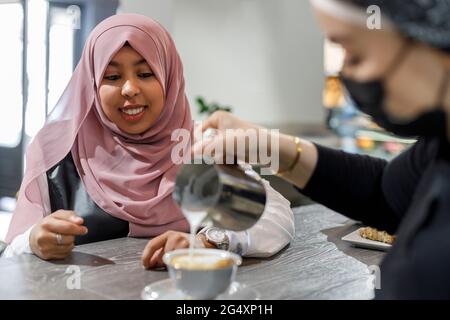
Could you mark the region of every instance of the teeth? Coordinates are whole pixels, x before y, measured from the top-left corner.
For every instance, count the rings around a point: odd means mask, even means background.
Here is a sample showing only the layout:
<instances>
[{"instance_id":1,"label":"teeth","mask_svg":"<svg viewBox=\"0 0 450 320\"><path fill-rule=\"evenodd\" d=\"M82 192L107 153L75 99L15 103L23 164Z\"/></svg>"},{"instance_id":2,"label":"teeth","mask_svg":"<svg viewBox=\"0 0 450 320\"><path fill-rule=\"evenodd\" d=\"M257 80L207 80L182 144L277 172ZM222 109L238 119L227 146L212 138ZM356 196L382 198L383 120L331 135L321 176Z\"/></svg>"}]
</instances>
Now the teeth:
<instances>
[{"instance_id":1,"label":"teeth","mask_svg":"<svg viewBox=\"0 0 450 320\"><path fill-rule=\"evenodd\" d=\"M122 109L122 113L123 112L129 115L134 115L140 113L144 110L144 107L138 107L140 108L126 109Z\"/></svg>"}]
</instances>

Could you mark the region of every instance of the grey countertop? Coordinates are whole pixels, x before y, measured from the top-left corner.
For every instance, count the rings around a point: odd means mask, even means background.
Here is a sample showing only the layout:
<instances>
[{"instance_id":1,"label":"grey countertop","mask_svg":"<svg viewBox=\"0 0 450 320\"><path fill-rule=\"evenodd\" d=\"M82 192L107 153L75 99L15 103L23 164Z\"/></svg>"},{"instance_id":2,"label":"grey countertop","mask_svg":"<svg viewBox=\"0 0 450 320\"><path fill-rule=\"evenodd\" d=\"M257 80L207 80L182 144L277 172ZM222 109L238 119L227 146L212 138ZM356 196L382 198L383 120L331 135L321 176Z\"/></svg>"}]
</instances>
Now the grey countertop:
<instances>
[{"instance_id":1,"label":"grey countertop","mask_svg":"<svg viewBox=\"0 0 450 320\"><path fill-rule=\"evenodd\" d=\"M373 290L369 287L370 275L368 266L379 264L384 255L384 252L356 248L339 239L357 228L354 222L322 206L316 204L294 208L296 223L296 237L291 244L276 255L267 259L244 259L243 264L238 270L237 281L259 291L261 299L369 299L373 297ZM146 285L168 277L167 271L154 271L144 270L139 259L147 239L122 238L108 241L89 244L76 247L70 257L61 261L44 261L33 255L24 255L7 259L0 259L0 299L140 299L141 292ZM80 271L80 289L69 289L68 284L75 269Z\"/></svg>"}]
</instances>

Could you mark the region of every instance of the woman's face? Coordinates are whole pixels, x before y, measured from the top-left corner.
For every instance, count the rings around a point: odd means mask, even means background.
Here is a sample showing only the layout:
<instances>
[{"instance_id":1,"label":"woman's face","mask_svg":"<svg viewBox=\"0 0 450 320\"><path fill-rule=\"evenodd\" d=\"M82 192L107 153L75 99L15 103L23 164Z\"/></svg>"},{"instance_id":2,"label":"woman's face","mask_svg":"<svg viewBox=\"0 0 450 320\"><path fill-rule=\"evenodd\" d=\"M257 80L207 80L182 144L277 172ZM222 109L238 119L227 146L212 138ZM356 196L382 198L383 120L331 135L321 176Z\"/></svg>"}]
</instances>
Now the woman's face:
<instances>
[{"instance_id":1,"label":"woman's face","mask_svg":"<svg viewBox=\"0 0 450 320\"><path fill-rule=\"evenodd\" d=\"M400 119L408 120L412 119L436 106L438 93L443 75L445 70L442 58L435 50L420 44L410 44L400 59L397 65L393 67L393 63L406 44L406 40L397 32L386 30L371 30L363 26L352 24L331 16L319 10L315 10L317 17L326 37L332 41L342 46L345 51L345 58L342 71L344 75L354 80L362 82L376 80L383 81L385 92L385 100L386 110L390 115Z\"/></svg>"},{"instance_id":2,"label":"woman's face","mask_svg":"<svg viewBox=\"0 0 450 320\"><path fill-rule=\"evenodd\" d=\"M164 97L162 88L145 59L137 52L132 48L128 46L123 46L111 60L107 67L99 88L99 94L102 108L108 119L116 124L119 129L129 134L141 134L150 128L156 121L162 112L164 105Z\"/></svg>"}]
</instances>

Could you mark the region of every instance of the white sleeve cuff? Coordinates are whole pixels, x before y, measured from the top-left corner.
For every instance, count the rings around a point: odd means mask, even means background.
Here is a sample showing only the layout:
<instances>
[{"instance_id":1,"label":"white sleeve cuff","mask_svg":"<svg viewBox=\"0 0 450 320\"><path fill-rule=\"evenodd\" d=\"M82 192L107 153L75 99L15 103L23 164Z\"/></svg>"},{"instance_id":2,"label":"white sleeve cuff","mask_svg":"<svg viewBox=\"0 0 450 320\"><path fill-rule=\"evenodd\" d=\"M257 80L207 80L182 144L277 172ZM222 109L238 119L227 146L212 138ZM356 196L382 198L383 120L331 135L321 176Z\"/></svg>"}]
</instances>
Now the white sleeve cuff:
<instances>
[{"instance_id":1,"label":"white sleeve cuff","mask_svg":"<svg viewBox=\"0 0 450 320\"><path fill-rule=\"evenodd\" d=\"M225 230L229 240L229 251L236 253L242 256L251 257L270 257L278 252L287 245L295 236L295 229L294 216L288 200L270 186L270 183L266 180L262 179L266 192L267 197L265 209L262 215L255 225L248 230L236 232L236 231ZM210 227L205 227L199 233L204 233Z\"/></svg>"},{"instance_id":2,"label":"white sleeve cuff","mask_svg":"<svg viewBox=\"0 0 450 320\"><path fill-rule=\"evenodd\" d=\"M270 186L270 184L267 180L261 179L266 189L267 198L266 202L266 206L263 214L254 226L247 230L248 238L248 246L244 256L251 257L270 257L278 252L287 245L295 236L295 229L294 216L288 200Z\"/></svg>"},{"instance_id":3,"label":"white sleeve cuff","mask_svg":"<svg viewBox=\"0 0 450 320\"><path fill-rule=\"evenodd\" d=\"M247 252L249 244L249 235L247 231L234 232L232 231L227 230L226 233L229 239L229 248L228 250L242 256L245 256Z\"/></svg>"},{"instance_id":4,"label":"white sleeve cuff","mask_svg":"<svg viewBox=\"0 0 450 320\"><path fill-rule=\"evenodd\" d=\"M23 254L31 254L33 253L30 246L29 239L31 231L34 226L33 224L28 230L21 234L15 237L13 241L9 244L2 255L2 257L7 258Z\"/></svg>"}]
</instances>

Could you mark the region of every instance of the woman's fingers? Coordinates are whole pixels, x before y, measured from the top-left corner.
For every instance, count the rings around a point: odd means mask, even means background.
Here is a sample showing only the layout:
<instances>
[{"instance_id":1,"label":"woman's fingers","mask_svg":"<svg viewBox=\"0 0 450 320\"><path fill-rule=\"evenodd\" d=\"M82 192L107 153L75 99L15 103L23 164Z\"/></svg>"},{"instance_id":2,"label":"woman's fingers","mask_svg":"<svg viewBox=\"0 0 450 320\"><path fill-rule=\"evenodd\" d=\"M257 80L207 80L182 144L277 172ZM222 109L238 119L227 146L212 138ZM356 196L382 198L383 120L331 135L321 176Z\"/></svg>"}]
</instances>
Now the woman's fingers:
<instances>
[{"instance_id":1,"label":"woman's fingers","mask_svg":"<svg viewBox=\"0 0 450 320\"><path fill-rule=\"evenodd\" d=\"M218 127L218 119L221 115L220 111L217 111L215 112L205 120L201 122L201 127L200 125L201 131L202 132L209 128L216 129L221 129L219 128Z\"/></svg>"},{"instance_id":2,"label":"woman's fingers","mask_svg":"<svg viewBox=\"0 0 450 320\"><path fill-rule=\"evenodd\" d=\"M46 234L46 239L43 244L39 248L39 256L45 260L56 259L61 259L67 257L72 251L74 247L74 243L60 245L56 244L54 240L54 236L49 232L47 236Z\"/></svg>"},{"instance_id":3,"label":"woman's fingers","mask_svg":"<svg viewBox=\"0 0 450 320\"><path fill-rule=\"evenodd\" d=\"M260 130L266 129L244 121L229 113L224 111L216 111L199 126L203 133L208 129L214 129L219 130L212 139L203 139L199 143L195 143L192 149L192 155L208 155L214 157L216 161L226 157L228 161L237 160L248 161L250 157L249 153L253 153L252 163L256 164L258 158L257 153L259 149L259 138Z\"/></svg>"},{"instance_id":4,"label":"woman's fingers","mask_svg":"<svg viewBox=\"0 0 450 320\"><path fill-rule=\"evenodd\" d=\"M42 247L57 251L57 252L61 252L65 250L71 250L74 246L74 236L66 235L61 235L60 241L58 244L57 234L52 232L46 232L42 237L41 243L42 242L43 243Z\"/></svg>"},{"instance_id":5,"label":"woman's fingers","mask_svg":"<svg viewBox=\"0 0 450 320\"><path fill-rule=\"evenodd\" d=\"M79 225L83 224L83 218L79 217L74 211L66 210L59 210L53 213L52 213L51 217L62 220L64 220L75 223Z\"/></svg>"},{"instance_id":6,"label":"woman's fingers","mask_svg":"<svg viewBox=\"0 0 450 320\"><path fill-rule=\"evenodd\" d=\"M83 219L77 216L74 211L63 210L59 210L45 217L42 221L34 226L30 234L30 247L33 252L44 260L64 258L69 255L74 247L75 236L87 234L88 229L83 225Z\"/></svg>"},{"instance_id":7,"label":"woman's fingers","mask_svg":"<svg viewBox=\"0 0 450 320\"><path fill-rule=\"evenodd\" d=\"M42 227L47 230L54 233L58 234L67 235L85 235L88 231L88 229L84 226L82 226L70 221L56 218L52 219L46 219L48 220L42 222Z\"/></svg>"},{"instance_id":8,"label":"woman's fingers","mask_svg":"<svg viewBox=\"0 0 450 320\"><path fill-rule=\"evenodd\" d=\"M52 252L56 254L68 254L72 251L74 247L74 243L72 243L70 244L60 245L56 245L56 246L52 248Z\"/></svg>"},{"instance_id":9,"label":"woman's fingers","mask_svg":"<svg viewBox=\"0 0 450 320\"><path fill-rule=\"evenodd\" d=\"M74 244L75 238L74 236L70 235L66 235L60 234L60 239L58 244L58 234L56 233L50 232L50 235L54 237L54 243L60 246L64 246Z\"/></svg>"},{"instance_id":10,"label":"woman's fingers","mask_svg":"<svg viewBox=\"0 0 450 320\"><path fill-rule=\"evenodd\" d=\"M61 260L66 258L70 255L71 251L71 250L69 251L59 251L57 252L55 251L49 254L47 258L43 258L46 260Z\"/></svg>"},{"instance_id":11,"label":"woman's fingers","mask_svg":"<svg viewBox=\"0 0 450 320\"><path fill-rule=\"evenodd\" d=\"M192 145L191 150L191 155L192 159L199 158L203 157L204 153L205 146L209 145L209 144L214 140L210 138L208 139L203 139L196 142Z\"/></svg>"},{"instance_id":12,"label":"woman's fingers","mask_svg":"<svg viewBox=\"0 0 450 320\"><path fill-rule=\"evenodd\" d=\"M165 265L162 258L165 253L164 248L160 248L154 253L149 262L149 264L148 268L155 268L162 267Z\"/></svg>"},{"instance_id":13,"label":"woman's fingers","mask_svg":"<svg viewBox=\"0 0 450 320\"><path fill-rule=\"evenodd\" d=\"M168 234L167 232L163 234L154 238L149 241L144 249L141 260L145 268L150 268L150 263L151 259L156 251L164 247L167 240Z\"/></svg>"},{"instance_id":14,"label":"woman's fingers","mask_svg":"<svg viewBox=\"0 0 450 320\"><path fill-rule=\"evenodd\" d=\"M227 145L225 137L223 135L219 135L213 138L208 138L198 142L193 145L191 151L191 155L193 159L198 158L202 158L206 161L211 161L208 159L212 159L216 163L224 163L227 153L230 153L232 156L232 150L227 150L226 147Z\"/></svg>"},{"instance_id":15,"label":"woman's fingers","mask_svg":"<svg viewBox=\"0 0 450 320\"><path fill-rule=\"evenodd\" d=\"M169 252L175 250L175 249L188 248L189 246L189 240L187 239L188 235L184 233L177 233L171 237L170 236L166 242L164 249L165 252Z\"/></svg>"},{"instance_id":16,"label":"woman's fingers","mask_svg":"<svg viewBox=\"0 0 450 320\"><path fill-rule=\"evenodd\" d=\"M142 262L145 268L151 268L164 266L163 259L163 255L167 252L177 249L190 247L189 246L188 234L180 232L169 231L161 235L150 240L146 246L142 255Z\"/></svg>"}]
</instances>

